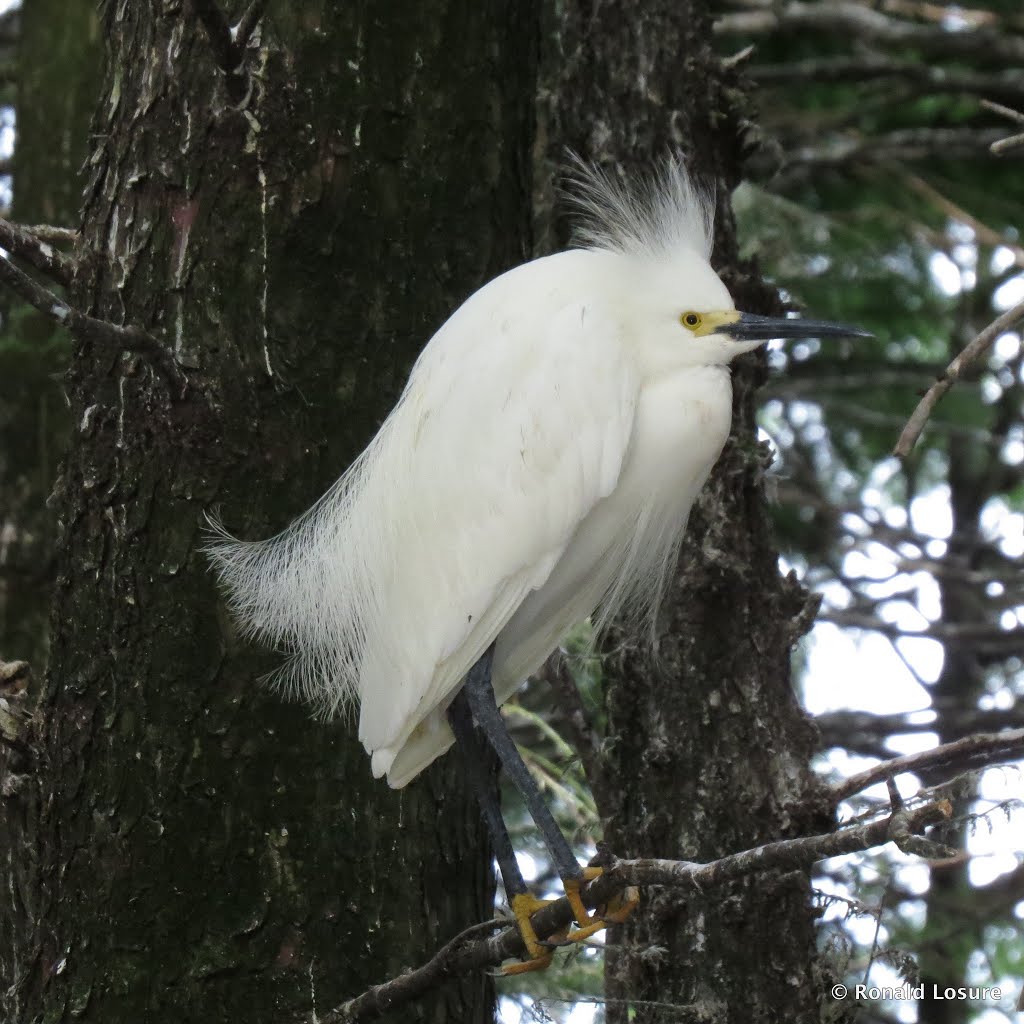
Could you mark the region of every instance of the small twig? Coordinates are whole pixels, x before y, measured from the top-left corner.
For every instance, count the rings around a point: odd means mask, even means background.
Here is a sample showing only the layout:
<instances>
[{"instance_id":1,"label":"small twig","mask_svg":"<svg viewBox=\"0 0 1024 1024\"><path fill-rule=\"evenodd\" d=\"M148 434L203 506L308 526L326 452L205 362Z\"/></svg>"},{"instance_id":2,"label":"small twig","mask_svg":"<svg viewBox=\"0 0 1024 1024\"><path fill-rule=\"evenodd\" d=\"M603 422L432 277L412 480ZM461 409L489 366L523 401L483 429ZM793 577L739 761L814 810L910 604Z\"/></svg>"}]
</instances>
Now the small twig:
<instances>
[{"instance_id":1,"label":"small twig","mask_svg":"<svg viewBox=\"0 0 1024 1024\"><path fill-rule=\"evenodd\" d=\"M1024 125L1024 113L983 98L981 105L994 112L1018 124ZM994 142L990 146L990 150L993 154L1001 155L1011 149L1024 145L1024 132L1022 132Z\"/></svg>"},{"instance_id":2,"label":"small twig","mask_svg":"<svg viewBox=\"0 0 1024 1024\"><path fill-rule=\"evenodd\" d=\"M886 843L896 835L918 835L927 827L948 819L953 813L948 801L937 801L910 811L902 810L885 819L816 836L770 843L705 864L657 859L615 861L581 895L588 908L604 904L630 886L660 885L700 894L742 878L772 870L806 870L819 860L864 850ZM458 935L427 963L372 988L319 1017L320 1024L344 1024L373 1019L423 996L450 978L492 966L525 953L517 929L508 927L499 936L468 943ZM546 939L572 923L572 910L564 897L544 907L531 918L539 938Z\"/></svg>"},{"instance_id":3,"label":"small twig","mask_svg":"<svg viewBox=\"0 0 1024 1024\"><path fill-rule=\"evenodd\" d=\"M16 256L22 258L37 270L56 282L64 286L69 286L74 276L76 268L75 261L56 250L47 242L37 236L29 229L0 218L0 245Z\"/></svg>"},{"instance_id":4,"label":"small twig","mask_svg":"<svg viewBox=\"0 0 1024 1024\"><path fill-rule=\"evenodd\" d=\"M76 337L116 348L121 351L137 352L145 356L166 381L175 400L183 396L188 381L172 355L158 339L140 328L118 325L91 317L78 311L27 275L6 258L0 256L0 279L25 300L57 324L66 328Z\"/></svg>"},{"instance_id":5,"label":"small twig","mask_svg":"<svg viewBox=\"0 0 1024 1024\"><path fill-rule=\"evenodd\" d=\"M29 663L22 661L5 662L0 658L0 696L16 696L22 694L28 686L32 674Z\"/></svg>"},{"instance_id":6,"label":"small twig","mask_svg":"<svg viewBox=\"0 0 1024 1024\"><path fill-rule=\"evenodd\" d=\"M31 760L32 750L22 737L30 720L27 710L26 698L32 675L29 664L23 661L4 662L0 657L0 744L19 759ZM9 771L16 762L7 758L0 768L0 796L13 796L18 787L17 774ZM7 769L9 773L3 773L2 769Z\"/></svg>"},{"instance_id":7,"label":"small twig","mask_svg":"<svg viewBox=\"0 0 1024 1024\"><path fill-rule=\"evenodd\" d=\"M44 224L37 225L22 225L23 230L36 237L41 241L53 244L74 244L79 238L79 230Z\"/></svg>"},{"instance_id":8,"label":"small twig","mask_svg":"<svg viewBox=\"0 0 1024 1024\"><path fill-rule=\"evenodd\" d=\"M1011 243L999 232L990 227L944 195L934 186L917 175L911 173L906 176L909 185L934 204L951 218L967 225L973 230L980 240L994 247L1004 247L1012 253L1017 266L1024 267L1024 248Z\"/></svg>"},{"instance_id":9,"label":"small twig","mask_svg":"<svg viewBox=\"0 0 1024 1024\"><path fill-rule=\"evenodd\" d=\"M979 333L952 361L939 379L933 384L912 413L893 451L898 457L905 458L911 453L936 405L967 368L988 350L998 337L1015 326L1024 316L1024 302L1021 302L997 318Z\"/></svg>"},{"instance_id":10,"label":"small twig","mask_svg":"<svg viewBox=\"0 0 1024 1024\"><path fill-rule=\"evenodd\" d=\"M1024 728L995 733L977 734L923 751L891 759L850 777L833 788L832 798L837 803L870 786L908 772L914 772L943 765L956 764L959 769L969 764L988 766L997 761L1024 755Z\"/></svg>"},{"instance_id":11,"label":"small twig","mask_svg":"<svg viewBox=\"0 0 1024 1024\"><path fill-rule=\"evenodd\" d=\"M1024 133L1020 133L992 142L989 147L991 152L996 155L1002 155L1007 152L1020 146L1024 146Z\"/></svg>"},{"instance_id":12,"label":"small twig","mask_svg":"<svg viewBox=\"0 0 1024 1024\"><path fill-rule=\"evenodd\" d=\"M226 18L214 0L192 0L192 8L203 27L207 36L215 63L225 75L225 84L230 100L237 106L243 104L249 92L247 79L243 72L244 49L237 46Z\"/></svg>"},{"instance_id":13,"label":"small twig","mask_svg":"<svg viewBox=\"0 0 1024 1024\"><path fill-rule=\"evenodd\" d=\"M995 102L983 98L980 102L982 106L991 111L1001 115L1014 122L1024 125L1024 113Z\"/></svg>"},{"instance_id":14,"label":"small twig","mask_svg":"<svg viewBox=\"0 0 1024 1024\"><path fill-rule=\"evenodd\" d=\"M883 890L877 911L874 913L875 925L872 943L862 979L862 983L867 986L871 969L877 955L879 947L879 940L883 914L884 914L886 901L888 897L892 881Z\"/></svg>"}]
</instances>

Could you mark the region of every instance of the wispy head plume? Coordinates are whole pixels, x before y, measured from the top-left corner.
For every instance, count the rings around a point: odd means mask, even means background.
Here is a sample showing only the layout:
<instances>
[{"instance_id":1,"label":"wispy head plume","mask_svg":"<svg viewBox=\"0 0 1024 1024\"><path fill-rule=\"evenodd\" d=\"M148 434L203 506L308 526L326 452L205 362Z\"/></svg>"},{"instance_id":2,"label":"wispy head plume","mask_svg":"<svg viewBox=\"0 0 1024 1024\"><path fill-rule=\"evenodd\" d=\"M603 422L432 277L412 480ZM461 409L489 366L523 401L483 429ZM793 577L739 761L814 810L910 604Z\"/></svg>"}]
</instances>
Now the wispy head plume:
<instances>
[{"instance_id":1,"label":"wispy head plume","mask_svg":"<svg viewBox=\"0 0 1024 1024\"><path fill-rule=\"evenodd\" d=\"M580 218L572 233L575 247L607 250L631 256L661 259L685 249L710 259L713 238L714 195L697 188L691 180L680 154L671 154L657 171L635 182L627 183L606 170L583 161L577 154L569 153L570 167L566 177L565 197Z\"/></svg>"}]
</instances>

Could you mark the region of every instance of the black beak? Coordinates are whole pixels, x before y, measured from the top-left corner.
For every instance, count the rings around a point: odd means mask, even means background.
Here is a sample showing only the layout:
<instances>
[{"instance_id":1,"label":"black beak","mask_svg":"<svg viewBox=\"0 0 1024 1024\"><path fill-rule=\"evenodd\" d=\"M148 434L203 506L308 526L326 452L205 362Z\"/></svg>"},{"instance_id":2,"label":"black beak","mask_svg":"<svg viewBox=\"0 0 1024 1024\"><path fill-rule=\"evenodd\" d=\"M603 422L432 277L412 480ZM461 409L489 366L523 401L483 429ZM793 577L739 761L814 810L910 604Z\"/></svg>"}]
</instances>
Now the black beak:
<instances>
[{"instance_id":1,"label":"black beak","mask_svg":"<svg viewBox=\"0 0 1024 1024\"><path fill-rule=\"evenodd\" d=\"M741 312L739 320L731 324L723 325L719 332L739 341L765 341L777 339L786 339L842 337L873 338L872 334L860 328L835 322L798 318L774 318Z\"/></svg>"}]
</instances>

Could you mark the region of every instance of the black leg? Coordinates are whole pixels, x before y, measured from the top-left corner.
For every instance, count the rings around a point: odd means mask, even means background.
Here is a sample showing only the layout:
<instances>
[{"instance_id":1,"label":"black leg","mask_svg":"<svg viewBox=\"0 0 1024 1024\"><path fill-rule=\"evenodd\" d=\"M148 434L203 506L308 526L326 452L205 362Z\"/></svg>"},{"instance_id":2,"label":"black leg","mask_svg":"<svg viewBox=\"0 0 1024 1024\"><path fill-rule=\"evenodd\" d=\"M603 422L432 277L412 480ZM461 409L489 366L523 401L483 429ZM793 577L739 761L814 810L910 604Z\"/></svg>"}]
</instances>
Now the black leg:
<instances>
[{"instance_id":1,"label":"black leg","mask_svg":"<svg viewBox=\"0 0 1024 1024\"><path fill-rule=\"evenodd\" d=\"M552 856L556 869L563 881L582 881L584 874L513 742L497 706L491 681L491 669L493 658L493 645L470 671L459 697L465 696L473 719L499 757L503 767L522 795L533 819L539 829ZM508 836L502 823L502 829L507 840Z\"/></svg>"},{"instance_id":2,"label":"black leg","mask_svg":"<svg viewBox=\"0 0 1024 1024\"><path fill-rule=\"evenodd\" d=\"M492 782L481 769L484 756L484 738L479 736L474 724L464 688L458 694L448 710L447 716L452 729L469 778L487 826L509 901L528 890L518 866L511 840L502 816L498 792Z\"/></svg>"},{"instance_id":3,"label":"black leg","mask_svg":"<svg viewBox=\"0 0 1024 1024\"><path fill-rule=\"evenodd\" d=\"M601 869L580 867L506 729L495 699L491 677L494 648L493 644L468 673L464 684L449 708L447 715L490 832L508 898L530 959L525 962L506 967L503 973L516 974L545 968L552 962L551 942L541 943L531 922L531 915L547 902L535 898L528 890L522 877L502 815L497 793L480 768L485 745L490 745L525 799L532 818L540 830L562 880L579 929L558 933L556 941L582 941L606 926L606 919L589 915L581 895L582 884L596 877ZM623 921L637 904L635 890L608 916L608 920Z\"/></svg>"}]
</instances>

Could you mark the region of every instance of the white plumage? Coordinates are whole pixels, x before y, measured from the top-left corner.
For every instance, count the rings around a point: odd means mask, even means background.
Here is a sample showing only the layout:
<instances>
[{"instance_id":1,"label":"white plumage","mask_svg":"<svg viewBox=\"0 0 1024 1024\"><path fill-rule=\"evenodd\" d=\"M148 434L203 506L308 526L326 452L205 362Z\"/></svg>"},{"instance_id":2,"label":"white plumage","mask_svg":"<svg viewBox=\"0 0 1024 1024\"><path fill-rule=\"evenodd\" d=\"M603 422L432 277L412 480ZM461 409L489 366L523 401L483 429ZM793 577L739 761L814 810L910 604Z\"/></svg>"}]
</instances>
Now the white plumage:
<instances>
[{"instance_id":1,"label":"white plumage","mask_svg":"<svg viewBox=\"0 0 1024 1024\"><path fill-rule=\"evenodd\" d=\"M219 531L210 548L236 616L249 632L293 655L278 677L286 687L330 715L358 700L360 739L372 756L373 774L402 787L454 742L444 714L472 664L496 641L492 685L501 703L539 666L572 625L596 612L602 621L626 605L643 615L654 611L691 507L727 437L732 409L728 360L762 341L736 340L712 327L739 319L724 286L709 266L711 206L693 190L680 164L672 160L659 178L633 195L596 172L580 169L575 200L586 218L579 248L533 261L496 278L469 298L426 345L395 408L362 456L317 504L283 533L265 542L240 542ZM689 310L709 314L697 330L681 321Z\"/></svg>"}]
</instances>

